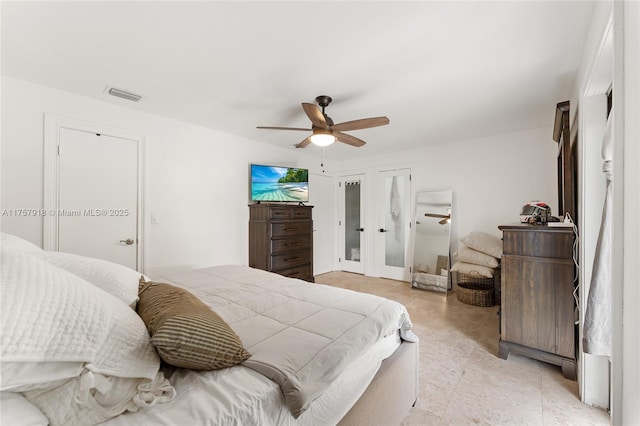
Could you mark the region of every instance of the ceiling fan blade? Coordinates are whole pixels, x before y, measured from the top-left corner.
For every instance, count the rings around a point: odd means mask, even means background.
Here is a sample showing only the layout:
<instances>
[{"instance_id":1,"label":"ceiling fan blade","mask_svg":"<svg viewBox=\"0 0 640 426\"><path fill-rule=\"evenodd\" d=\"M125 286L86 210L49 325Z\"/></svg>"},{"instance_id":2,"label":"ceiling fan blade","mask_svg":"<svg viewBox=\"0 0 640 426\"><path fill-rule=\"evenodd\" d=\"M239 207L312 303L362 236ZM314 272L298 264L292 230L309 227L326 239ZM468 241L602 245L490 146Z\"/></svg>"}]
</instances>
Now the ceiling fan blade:
<instances>
[{"instance_id":1,"label":"ceiling fan blade","mask_svg":"<svg viewBox=\"0 0 640 426\"><path fill-rule=\"evenodd\" d=\"M346 131L363 129L381 126L386 125L390 122L388 118L384 116L380 117L375 117L356 120L340 123L333 125L330 129L337 131Z\"/></svg>"},{"instance_id":2,"label":"ceiling fan blade","mask_svg":"<svg viewBox=\"0 0 640 426\"><path fill-rule=\"evenodd\" d=\"M306 138L295 146L297 148L303 148L307 146L311 143L311 141L309 137Z\"/></svg>"},{"instance_id":3,"label":"ceiling fan blade","mask_svg":"<svg viewBox=\"0 0 640 426\"><path fill-rule=\"evenodd\" d=\"M365 142L362 140L353 136L343 133L337 132L333 132L337 140L352 146L359 147L365 145Z\"/></svg>"},{"instance_id":4,"label":"ceiling fan blade","mask_svg":"<svg viewBox=\"0 0 640 426\"><path fill-rule=\"evenodd\" d=\"M424 215L428 217L440 218L444 218L447 219L451 216L447 215L439 214L425 213Z\"/></svg>"},{"instance_id":5,"label":"ceiling fan blade","mask_svg":"<svg viewBox=\"0 0 640 426\"><path fill-rule=\"evenodd\" d=\"M302 103L302 106L306 114L309 118L315 127L325 129L329 128L325 118L323 114L317 106L313 104L307 103Z\"/></svg>"},{"instance_id":6,"label":"ceiling fan blade","mask_svg":"<svg viewBox=\"0 0 640 426\"><path fill-rule=\"evenodd\" d=\"M287 130L304 131L311 132L312 130L313 129L301 128L284 127L270 126L259 126L255 127L258 129L262 129L281 130Z\"/></svg>"}]
</instances>

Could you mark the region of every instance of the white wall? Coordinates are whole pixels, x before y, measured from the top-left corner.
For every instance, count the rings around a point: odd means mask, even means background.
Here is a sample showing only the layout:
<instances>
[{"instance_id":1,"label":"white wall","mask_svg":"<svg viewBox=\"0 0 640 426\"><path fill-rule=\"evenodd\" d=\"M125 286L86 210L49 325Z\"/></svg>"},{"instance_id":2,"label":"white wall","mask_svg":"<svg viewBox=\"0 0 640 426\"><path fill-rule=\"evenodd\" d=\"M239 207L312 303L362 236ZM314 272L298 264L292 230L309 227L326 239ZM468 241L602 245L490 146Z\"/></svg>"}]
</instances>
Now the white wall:
<instances>
[{"instance_id":1,"label":"white wall","mask_svg":"<svg viewBox=\"0 0 640 426\"><path fill-rule=\"evenodd\" d=\"M281 149L221 132L129 109L18 80L2 77L1 209L29 208L38 209L43 208L43 126L45 113L120 128L146 136L145 229L145 273L160 273L166 270L224 264L246 264L248 256L248 166L250 162L306 167L314 171L319 165L318 159L298 152ZM38 217L4 217L0 221L2 232L13 233L42 246L43 220ZM150 224L150 213L158 216L159 224Z\"/></svg>"},{"instance_id":2,"label":"white wall","mask_svg":"<svg viewBox=\"0 0 640 426\"><path fill-rule=\"evenodd\" d=\"M284 150L217 131L78 96L11 78L2 77L2 115L1 208L43 208L43 117L44 113L116 127L146 135L145 264L148 273L171 269L230 263L247 263L247 202L248 164L252 162L273 163L306 167L320 174L318 159L295 151ZM528 200L539 199L555 205L555 144L551 140L551 127L429 147L421 150L333 164L325 160L326 175L347 174L351 171L366 171L370 189L365 196L367 230L376 230L373 195L374 170L381 167L399 165L409 166L413 169L412 195L417 191L449 188L454 190L454 220L452 224L452 250L456 249L458 238L471 231L485 231L499 236L498 225L517 221L521 206ZM42 219L35 217L1 217L1 230L21 236L37 244L42 245ZM150 225L150 213L158 216L160 224ZM369 253L373 256L373 238L366 238ZM376 275L370 265L366 274ZM550 108L550 122L553 116L553 104Z\"/></svg>"},{"instance_id":3,"label":"white wall","mask_svg":"<svg viewBox=\"0 0 640 426\"><path fill-rule=\"evenodd\" d=\"M549 127L427 147L420 150L401 152L391 155L338 162L336 175L344 175L354 172L364 172L367 176L368 187L372 189L376 169L389 166L408 167L412 168L412 201L418 191L452 189L454 197L451 231L452 252L458 248L458 239L472 231L482 231L501 237L498 226L518 221L521 208L525 202L532 200L543 200L551 206L557 205L557 183L556 160L557 145L552 139L552 128L555 105L549 105ZM366 208L365 228L373 232L380 227L376 220L373 190L366 192L365 204ZM365 274L375 276L378 272L373 264L373 257L367 256ZM374 235L369 235L366 239L367 253L374 253Z\"/></svg>"}]
</instances>

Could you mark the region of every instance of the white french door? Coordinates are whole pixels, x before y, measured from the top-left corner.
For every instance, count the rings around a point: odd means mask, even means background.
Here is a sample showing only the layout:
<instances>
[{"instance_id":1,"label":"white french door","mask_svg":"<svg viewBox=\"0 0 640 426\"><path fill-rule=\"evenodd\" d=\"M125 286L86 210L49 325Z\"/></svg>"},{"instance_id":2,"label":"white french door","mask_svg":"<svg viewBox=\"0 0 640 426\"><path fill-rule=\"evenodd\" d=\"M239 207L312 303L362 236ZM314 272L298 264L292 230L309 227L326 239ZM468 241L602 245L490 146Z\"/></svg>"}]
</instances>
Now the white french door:
<instances>
[{"instance_id":1,"label":"white french door","mask_svg":"<svg viewBox=\"0 0 640 426\"><path fill-rule=\"evenodd\" d=\"M410 225L411 221L410 210L410 169L399 169L397 170L381 171L377 172L376 181L376 190L377 228L375 245L376 249L376 264L378 272L381 277L405 281L409 281L408 248L410 237Z\"/></svg>"},{"instance_id":2,"label":"white french door","mask_svg":"<svg viewBox=\"0 0 640 426\"><path fill-rule=\"evenodd\" d=\"M340 217L339 221L340 249L340 269L344 271L364 274L365 245L364 236L364 194L363 190L364 174L341 177L339 181L339 205Z\"/></svg>"}]
</instances>

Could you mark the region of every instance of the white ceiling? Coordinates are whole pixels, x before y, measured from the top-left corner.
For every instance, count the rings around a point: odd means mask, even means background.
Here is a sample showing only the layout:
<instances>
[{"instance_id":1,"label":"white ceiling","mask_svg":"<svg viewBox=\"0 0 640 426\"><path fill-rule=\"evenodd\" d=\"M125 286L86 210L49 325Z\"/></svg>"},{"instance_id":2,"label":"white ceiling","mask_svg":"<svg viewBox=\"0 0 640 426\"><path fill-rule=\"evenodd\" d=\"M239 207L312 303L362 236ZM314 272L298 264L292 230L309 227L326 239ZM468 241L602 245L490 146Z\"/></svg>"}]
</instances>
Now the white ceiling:
<instances>
[{"instance_id":1,"label":"white ceiling","mask_svg":"<svg viewBox=\"0 0 640 426\"><path fill-rule=\"evenodd\" d=\"M303 132L256 130L255 125L311 127L300 105L323 93L335 99L326 111L336 123L385 114L390 120L389 126L348 132L368 142L362 149L338 144L324 150L328 158L353 158L552 125L555 104L570 98L594 2L561 1L507 2L307 2L5 2L1 2L2 74L113 103L208 127L290 149L308 135ZM145 96L138 104L107 96L103 92L107 84ZM319 148L309 147L310 154L319 154Z\"/></svg>"}]
</instances>

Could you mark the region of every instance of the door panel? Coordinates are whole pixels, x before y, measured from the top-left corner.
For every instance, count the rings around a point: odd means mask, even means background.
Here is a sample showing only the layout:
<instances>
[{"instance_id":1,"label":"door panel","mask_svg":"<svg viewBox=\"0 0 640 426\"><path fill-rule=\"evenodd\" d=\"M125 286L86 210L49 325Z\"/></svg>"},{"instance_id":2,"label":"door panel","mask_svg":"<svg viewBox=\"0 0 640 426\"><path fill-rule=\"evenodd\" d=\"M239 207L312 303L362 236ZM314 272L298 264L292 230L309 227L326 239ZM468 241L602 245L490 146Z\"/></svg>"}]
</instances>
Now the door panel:
<instances>
[{"instance_id":1,"label":"door panel","mask_svg":"<svg viewBox=\"0 0 640 426\"><path fill-rule=\"evenodd\" d=\"M138 175L138 147L136 141L71 129L61 128L60 133L59 152L58 233L58 250L108 260L137 270L137 252L138 246L137 235Z\"/></svg>"},{"instance_id":2,"label":"door panel","mask_svg":"<svg viewBox=\"0 0 640 426\"><path fill-rule=\"evenodd\" d=\"M341 258L341 270L358 273L364 273L364 233L363 222L364 218L363 209L363 186L364 174L342 178L340 182L340 200L341 218L340 222Z\"/></svg>"},{"instance_id":3,"label":"door panel","mask_svg":"<svg viewBox=\"0 0 640 426\"><path fill-rule=\"evenodd\" d=\"M309 173L310 199L310 203L313 207L313 268L314 274L321 274L335 270L334 266L335 234L332 230L335 222L334 203L334 178L329 176L313 173Z\"/></svg>"},{"instance_id":4,"label":"door panel","mask_svg":"<svg viewBox=\"0 0 640 426\"><path fill-rule=\"evenodd\" d=\"M400 170L384 171L378 172L377 182L378 206L378 237L376 241L377 248L378 270L381 277L409 281L409 270L407 262L407 251L410 233L410 169L401 169Z\"/></svg>"}]
</instances>

